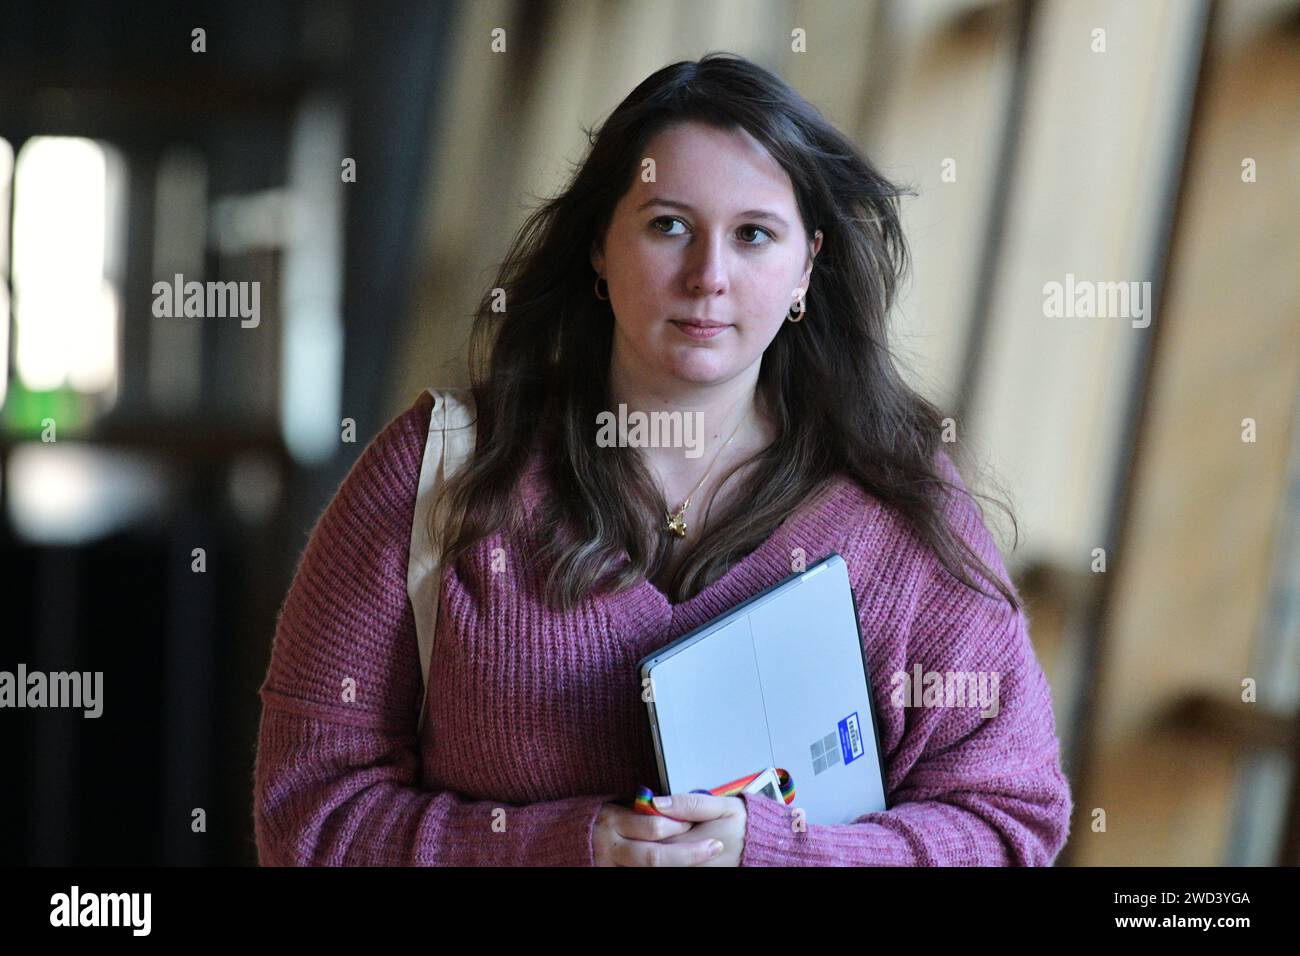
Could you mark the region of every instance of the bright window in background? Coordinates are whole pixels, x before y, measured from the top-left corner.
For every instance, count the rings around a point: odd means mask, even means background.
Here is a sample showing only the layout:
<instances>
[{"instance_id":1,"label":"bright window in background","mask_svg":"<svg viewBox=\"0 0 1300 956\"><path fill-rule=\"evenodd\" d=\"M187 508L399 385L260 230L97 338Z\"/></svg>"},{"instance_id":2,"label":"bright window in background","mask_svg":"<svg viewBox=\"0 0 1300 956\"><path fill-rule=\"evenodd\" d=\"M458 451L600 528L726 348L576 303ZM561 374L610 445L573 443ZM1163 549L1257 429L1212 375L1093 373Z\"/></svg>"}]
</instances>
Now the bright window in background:
<instances>
[{"instance_id":1,"label":"bright window in background","mask_svg":"<svg viewBox=\"0 0 1300 956\"><path fill-rule=\"evenodd\" d=\"M118 389L118 325L121 309L120 283L122 207L125 196L125 167L118 153L105 145L85 138L41 136L26 141L17 155L13 180L13 237L14 383L33 393L67 389L83 393L99 393L111 404Z\"/></svg>"}]
</instances>

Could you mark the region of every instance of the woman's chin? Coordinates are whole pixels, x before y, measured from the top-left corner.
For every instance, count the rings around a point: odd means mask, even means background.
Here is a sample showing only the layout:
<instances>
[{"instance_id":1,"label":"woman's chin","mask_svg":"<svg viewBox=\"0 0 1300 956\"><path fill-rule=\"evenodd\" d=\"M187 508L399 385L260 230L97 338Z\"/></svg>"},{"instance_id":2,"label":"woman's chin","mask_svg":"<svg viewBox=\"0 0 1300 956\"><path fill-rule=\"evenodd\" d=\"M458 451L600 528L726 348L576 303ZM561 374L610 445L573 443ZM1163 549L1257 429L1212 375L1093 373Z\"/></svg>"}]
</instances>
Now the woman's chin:
<instances>
[{"instance_id":1,"label":"woman's chin","mask_svg":"<svg viewBox=\"0 0 1300 956\"><path fill-rule=\"evenodd\" d=\"M729 364L711 356L695 356L684 361L680 360L668 363L667 369L671 375L684 382L699 385L713 384L729 377Z\"/></svg>"}]
</instances>

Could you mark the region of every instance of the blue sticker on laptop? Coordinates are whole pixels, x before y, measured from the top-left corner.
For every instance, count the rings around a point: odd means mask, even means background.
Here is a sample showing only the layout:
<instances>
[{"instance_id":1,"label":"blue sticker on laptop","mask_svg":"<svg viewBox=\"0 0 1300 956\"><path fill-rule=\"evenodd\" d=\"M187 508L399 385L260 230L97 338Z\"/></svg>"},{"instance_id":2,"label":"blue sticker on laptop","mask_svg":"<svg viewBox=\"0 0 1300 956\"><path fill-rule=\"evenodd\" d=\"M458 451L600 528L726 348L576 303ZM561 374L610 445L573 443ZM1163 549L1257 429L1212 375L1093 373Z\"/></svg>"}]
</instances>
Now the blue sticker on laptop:
<instances>
[{"instance_id":1,"label":"blue sticker on laptop","mask_svg":"<svg viewBox=\"0 0 1300 956\"><path fill-rule=\"evenodd\" d=\"M858 713L854 712L838 722L839 738L844 764L849 764L854 760L863 756L865 751L863 745L859 721Z\"/></svg>"}]
</instances>

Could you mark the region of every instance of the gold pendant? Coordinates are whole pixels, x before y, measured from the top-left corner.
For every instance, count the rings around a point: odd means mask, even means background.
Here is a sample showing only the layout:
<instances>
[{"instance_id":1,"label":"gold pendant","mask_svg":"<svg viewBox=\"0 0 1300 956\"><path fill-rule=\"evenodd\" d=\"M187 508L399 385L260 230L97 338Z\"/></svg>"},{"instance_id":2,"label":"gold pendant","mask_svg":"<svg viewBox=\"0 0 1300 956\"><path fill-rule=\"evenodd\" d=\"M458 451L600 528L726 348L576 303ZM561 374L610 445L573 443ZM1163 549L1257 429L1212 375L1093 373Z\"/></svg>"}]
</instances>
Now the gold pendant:
<instances>
[{"instance_id":1,"label":"gold pendant","mask_svg":"<svg viewBox=\"0 0 1300 956\"><path fill-rule=\"evenodd\" d=\"M667 522L667 531L683 539L686 535L686 528L683 509L676 516L666 512Z\"/></svg>"}]
</instances>

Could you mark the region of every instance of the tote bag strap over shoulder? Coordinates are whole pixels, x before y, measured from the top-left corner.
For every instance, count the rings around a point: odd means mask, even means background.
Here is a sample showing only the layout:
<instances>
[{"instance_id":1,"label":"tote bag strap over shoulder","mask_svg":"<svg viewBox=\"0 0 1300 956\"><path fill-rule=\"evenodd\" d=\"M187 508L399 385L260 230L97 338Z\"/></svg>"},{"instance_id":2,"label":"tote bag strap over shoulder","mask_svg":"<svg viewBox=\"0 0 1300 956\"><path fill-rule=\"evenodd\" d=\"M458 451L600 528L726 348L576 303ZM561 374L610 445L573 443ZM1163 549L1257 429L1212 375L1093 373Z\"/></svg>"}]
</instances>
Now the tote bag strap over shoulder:
<instances>
[{"instance_id":1,"label":"tote bag strap over shoulder","mask_svg":"<svg viewBox=\"0 0 1300 956\"><path fill-rule=\"evenodd\" d=\"M434 400L426 444L420 472L412 528L408 567L407 588L414 614L421 673L421 690L417 734L423 733L430 671L437 621L441 582L440 569L428 528L428 518L439 487L470 459L474 449L477 416L472 391L465 389L436 389L428 389Z\"/></svg>"}]
</instances>

